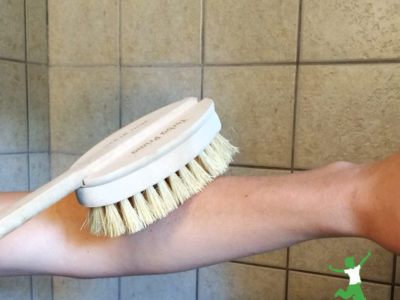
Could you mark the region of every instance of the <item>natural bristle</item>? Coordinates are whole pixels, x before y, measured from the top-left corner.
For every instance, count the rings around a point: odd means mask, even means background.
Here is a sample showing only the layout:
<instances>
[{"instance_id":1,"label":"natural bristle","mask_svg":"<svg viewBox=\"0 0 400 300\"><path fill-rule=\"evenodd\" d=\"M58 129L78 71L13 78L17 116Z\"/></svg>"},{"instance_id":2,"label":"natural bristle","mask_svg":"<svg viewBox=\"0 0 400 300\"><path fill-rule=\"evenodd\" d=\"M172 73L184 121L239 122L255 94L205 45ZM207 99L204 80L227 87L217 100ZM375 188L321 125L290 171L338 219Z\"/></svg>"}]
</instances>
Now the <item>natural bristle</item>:
<instances>
[{"instance_id":1,"label":"natural bristle","mask_svg":"<svg viewBox=\"0 0 400 300\"><path fill-rule=\"evenodd\" d=\"M174 210L192 196L199 192L216 177L224 173L228 168L234 154L238 152L238 149L230 144L229 141L219 134L213 140L199 155L168 177L153 186L148 187L141 192L134 195L129 199L124 199L117 204L113 204L102 207L94 207L90 209L86 223L88 224L91 232L96 235L103 235L114 237L122 235L126 233L134 233L141 230L147 226L164 217Z\"/></svg>"},{"instance_id":2,"label":"natural bristle","mask_svg":"<svg viewBox=\"0 0 400 300\"><path fill-rule=\"evenodd\" d=\"M125 233L126 231L125 225L118 211L118 210L114 204L113 204L105 206L106 227L106 231L110 237L114 237L119 236Z\"/></svg>"},{"instance_id":3,"label":"natural bristle","mask_svg":"<svg viewBox=\"0 0 400 300\"><path fill-rule=\"evenodd\" d=\"M98 236L106 233L106 220L103 207L92 207L94 208L90 208L86 223L90 226L90 230L93 234Z\"/></svg>"},{"instance_id":4,"label":"natural bristle","mask_svg":"<svg viewBox=\"0 0 400 300\"><path fill-rule=\"evenodd\" d=\"M128 233L134 233L144 228L144 226L138 215L136 211L133 207L128 199L125 199L120 202L120 207L122 216Z\"/></svg>"}]
</instances>

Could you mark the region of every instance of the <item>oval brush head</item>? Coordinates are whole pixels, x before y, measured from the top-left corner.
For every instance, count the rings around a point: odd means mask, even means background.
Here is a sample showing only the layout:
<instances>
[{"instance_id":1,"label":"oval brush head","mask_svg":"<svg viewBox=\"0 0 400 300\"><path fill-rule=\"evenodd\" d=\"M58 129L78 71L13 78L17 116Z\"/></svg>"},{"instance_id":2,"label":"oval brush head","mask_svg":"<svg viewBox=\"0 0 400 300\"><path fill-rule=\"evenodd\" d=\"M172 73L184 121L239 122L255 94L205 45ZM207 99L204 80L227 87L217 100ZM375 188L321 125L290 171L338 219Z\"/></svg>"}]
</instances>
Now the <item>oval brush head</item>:
<instances>
[{"instance_id":1,"label":"oval brush head","mask_svg":"<svg viewBox=\"0 0 400 300\"><path fill-rule=\"evenodd\" d=\"M118 236L125 233L134 233L165 216L194 194L200 191L204 186L226 170L233 154L238 151L228 141L218 134L221 125L211 99L205 99L198 102L196 98L185 98L157 110L122 128L99 143L87 152L65 172L0 212L0 238L23 224L31 218L75 190L81 204L91 208L87 222L95 235Z\"/></svg>"},{"instance_id":2,"label":"oval brush head","mask_svg":"<svg viewBox=\"0 0 400 300\"><path fill-rule=\"evenodd\" d=\"M211 99L204 99L199 102L191 98L185 101L167 106L130 124L102 142L74 164L72 169L84 163L90 156L95 157L97 151L102 152L104 145L118 144L119 151L114 151L114 155L107 157L108 161L84 178L82 186L76 192L78 200L81 204L90 208L86 222L93 234L113 237L128 233L135 233L156 221L166 216L218 176L226 171L233 156L238 150L219 134L221 126L220 122Z\"/></svg>"}]
</instances>

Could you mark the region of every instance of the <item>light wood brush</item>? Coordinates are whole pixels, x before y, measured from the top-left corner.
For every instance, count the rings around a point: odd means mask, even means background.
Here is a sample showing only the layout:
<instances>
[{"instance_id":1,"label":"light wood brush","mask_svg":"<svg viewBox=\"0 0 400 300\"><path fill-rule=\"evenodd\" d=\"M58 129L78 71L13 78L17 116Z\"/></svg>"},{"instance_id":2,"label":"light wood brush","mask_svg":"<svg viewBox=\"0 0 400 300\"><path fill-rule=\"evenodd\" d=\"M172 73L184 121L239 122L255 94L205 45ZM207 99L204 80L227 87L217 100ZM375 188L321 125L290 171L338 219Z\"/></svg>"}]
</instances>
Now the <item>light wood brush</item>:
<instances>
[{"instance_id":1,"label":"light wood brush","mask_svg":"<svg viewBox=\"0 0 400 300\"><path fill-rule=\"evenodd\" d=\"M219 134L221 123L215 111L213 101L206 98L200 101L195 98L185 98L157 110L120 129L96 145L80 158L64 173L4 210L0 212L0 238L61 199L71 192L76 191L77 198L82 205L90 208L86 222L93 234L114 237L127 233L134 233L166 216L218 176L226 171L233 156L238 150Z\"/></svg>"}]
</instances>

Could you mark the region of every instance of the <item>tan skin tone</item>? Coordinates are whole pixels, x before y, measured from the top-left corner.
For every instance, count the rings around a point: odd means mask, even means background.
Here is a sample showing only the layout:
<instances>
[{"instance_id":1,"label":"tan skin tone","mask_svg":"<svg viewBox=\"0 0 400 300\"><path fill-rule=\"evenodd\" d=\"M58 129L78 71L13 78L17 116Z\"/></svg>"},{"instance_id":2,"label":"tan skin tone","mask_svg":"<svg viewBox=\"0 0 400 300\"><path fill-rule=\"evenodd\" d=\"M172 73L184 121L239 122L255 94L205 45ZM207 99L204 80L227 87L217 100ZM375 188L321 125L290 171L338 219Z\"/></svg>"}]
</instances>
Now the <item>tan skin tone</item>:
<instances>
[{"instance_id":1,"label":"tan skin tone","mask_svg":"<svg viewBox=\"0 0 400 300\"><path fill-rule=\"evenodd\" d=\"M73 193L0 240L0 275L31 274L54 274L78 277L95 277L172 272L189 269L289 246L299 242L322 237L347 236L358 236L370 238L393 252L400 253L400 153L380 162L360 165L343 162L339 162L314 170L290 175L261 177L223 177L219 178L164 219L136 234L113 239L94 237L81 227L86 215L86 209L80 206ZM0 193L0 209L22 197L26 193Z\"/></svg>"}]
</instances>

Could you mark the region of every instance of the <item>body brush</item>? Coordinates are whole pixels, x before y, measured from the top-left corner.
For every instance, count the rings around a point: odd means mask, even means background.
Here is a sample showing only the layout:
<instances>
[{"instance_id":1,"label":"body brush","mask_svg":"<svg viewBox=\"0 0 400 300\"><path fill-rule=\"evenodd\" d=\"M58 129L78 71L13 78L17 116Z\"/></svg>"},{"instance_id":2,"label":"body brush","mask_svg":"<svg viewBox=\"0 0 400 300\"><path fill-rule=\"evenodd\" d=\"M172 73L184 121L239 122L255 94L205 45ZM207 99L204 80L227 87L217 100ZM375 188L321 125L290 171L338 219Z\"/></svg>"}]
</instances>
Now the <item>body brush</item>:
<instances>
[{"instance_id":1,"label":"body brush","mask_svg":"<svg viewBox=\"0 0 400 300\"><path fill-rule=\"evenodd\" d=\"M215 111L213 101L207 98L199 101L195 98L186 98L161 108L131 123L117 131L93 147L79 159L65 172L4 210L0 212L0 237L21 225L71 192L75 191L79 201L83 206L90 207L86 223L93 234L114 237L127 233L135 233L171 212L193 195L197 193L217 176L225 172L234 155L238 150L219 134L221 123Z\"/></svg>"}]
</instances>

